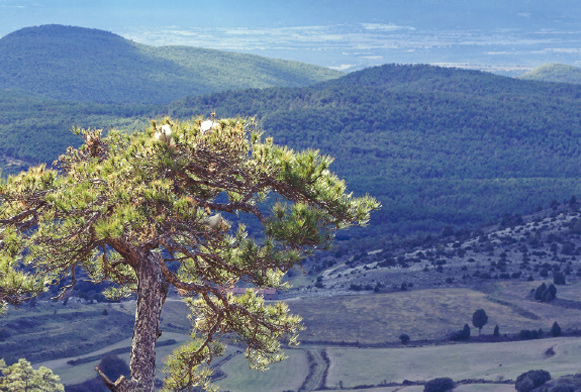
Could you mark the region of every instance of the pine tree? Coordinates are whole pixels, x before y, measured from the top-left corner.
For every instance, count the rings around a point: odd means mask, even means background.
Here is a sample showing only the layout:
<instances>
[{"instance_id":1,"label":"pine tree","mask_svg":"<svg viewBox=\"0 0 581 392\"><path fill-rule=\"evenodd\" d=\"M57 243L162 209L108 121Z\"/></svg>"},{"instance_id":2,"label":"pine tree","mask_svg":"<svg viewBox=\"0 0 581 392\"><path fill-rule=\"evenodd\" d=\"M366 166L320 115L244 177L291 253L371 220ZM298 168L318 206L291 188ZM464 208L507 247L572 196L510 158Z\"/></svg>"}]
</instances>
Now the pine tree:
<instances>
[{"instance_id":1,"label":"pine tree","mask_svg":"<svg viewBox=\"0 0 581 392\"><path fill-rule=\"evenodd\" d=\"M371 197L354 197L346 192L346 184L327 169L333 160L313 150L298 152L274 144L271 138L262 139L253 119L213 119L176 122L166 119L161 127L154 123L148 131L127 135L112 130L106 138L94 130L78 130L86 142L79 149L69 148L56 164L56 169L40 165L0 183L0 253L1 267L21 277L26 284L4 286L0 301L17 301L22 294L70 276L74 286L76 269L84 268L95 282L111 281L118 286L107 294L115 299L136 293L136 316L130 360L130 379L121 377L115 382L100 374L110 391L154 392L155 388L155 354L162 308L171 285L184 295L194 324L191 343L178 349L168 362L167 391L177 391L198 386L209 389L209 371L204 365L225 349L217 336L234 335L248 347L246 353L252 367L263 369L270 363L282 360L281 339L295 345L301 325L300 317L289 314L285 303L266 306L263 299L250 289L242 296L234 297L230 291L241 279L257 288L268 287L284 288L282 275L306 255L329 244L335 231L353 225L364 225L379 204ZM263 238L259 241L249 238L241 216L249 216L263 228ZM35 274L28 275L16 271L21 263Z\"/></svg>"},{"instance_id":2,"label":"pine tree","mask_svg":"<svg viewBox=\"0 0 581 392\"><path fill-rule=\"evenodd\" d=\"M7 392L64 392L64 387L60 382L59 376L53 374L51 370L45 367L41 367L37 370L33 369L29 362L22 358L17 363L7 367L4 361L0 358L0 391Z\"/></svg>"}]
</instances>

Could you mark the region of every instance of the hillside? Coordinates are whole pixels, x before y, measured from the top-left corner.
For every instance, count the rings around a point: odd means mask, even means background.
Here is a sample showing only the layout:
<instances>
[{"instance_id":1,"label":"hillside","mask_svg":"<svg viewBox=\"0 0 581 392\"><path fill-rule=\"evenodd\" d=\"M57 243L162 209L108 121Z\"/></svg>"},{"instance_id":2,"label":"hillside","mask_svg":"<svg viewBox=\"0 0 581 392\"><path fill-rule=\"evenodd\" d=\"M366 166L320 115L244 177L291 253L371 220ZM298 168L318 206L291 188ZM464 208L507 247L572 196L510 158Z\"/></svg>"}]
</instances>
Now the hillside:
<instances>
[{"instance_id":1,"label":"hillside","mask_svg":"<svg viewBox=\"0 0 581 392\"><path fill-rule=\"evenodd\" d=\"M440 230L446 225L465 226L481 225L506 213L524 213L555 199L562 200L581 191L580 142L581 131L580 86L518 80L479 72L423 66L386 65L350 74L342 78L306 88L253 90L215 94L201 98L189 98L170 105L170 114L178 118L215 110L221 116L256 115L261 118L264 129L279 143L298 148L316 147L336 158L332 167L358 193L370 193L381 200L383 207L372 219L370 228L359 232L363 238L371 233L391 235Z\"/></svg>"},{"instance_id":2,"label":"hillside","mask_svg":"<svg viewBox=\"0 0 581 392\"><path fill-rule=\"evenodd\" d=\"M549 82L553 82L577 84L581 84L581 68L563 64L548 64L537 68L521 76L520 79L529 80L533 80Z\"/></svg>"},{"instance_id":3,"label":"hillside","mask_svg":"<svg viewBox=\"0 0 581 392\"><path fill-rule=\"evenodd\" d=\"M246 88L260 88L276 86L301 86L341 76L341 73L325 68L302 63L214 50L185 47L154 47L137 44L112 33L94 29L56 25L45 25L22 29L0 38L0 89L18 90L60 100L109 103L166 103L190 95L198 95L227 90Z\"/></svg>"},{"instance_id":4,"label":"hillside","mask_svg":"<svg viewBox=\"0 0 581 392\"><path fill-rule=\"evenodd\" d=\"M299 149L318 148L337 159L331 168L347 180L350 189L359 194L369 193L380 199L384 207L373 216L370 227L340 234L340 239L357 239L363 247L369 236L389 239L421 233L437 232L450 225L457 227L476 227L509 213L524 213L555 200L563 200L581 192L580 142L581 124L581 86L520 80L479 72L419 65L413 66L387 65L349 74L341 78L302 88L274 88L224 92L179 100L169 105L127 105L72 103L36 98L6 90L0 92L0 98L5 112L0 124L0 154L4 154L4 162L14 164L3 172L19 170L18 161L53 161L69 144L80 142L69 133L72 126L117 127L128 130L146 126L149 118L162 116L167 113L174 117L186 118L216 111L218 116L259 115L265 132L275 137L275 142Z\"/></svg>"},{"instance_id":5,"label":"hillside","mask_svg":"<svg viewBox=\"0 0 581 392\"><path fill-rule=\"evenodd\" d=\"M73 127L88 127L109 129L111 127L118 127L129 131L146 127L150 118L160 114L159 107L144 105L113 105L63 102L0 89L0 105L2 112L0 119L0 167L4 175L14 173L25 169L28 165L40 162L51 162L64 152L68 146L79 146L82 140L71 132Z\"/></svg>"}]
</instances>

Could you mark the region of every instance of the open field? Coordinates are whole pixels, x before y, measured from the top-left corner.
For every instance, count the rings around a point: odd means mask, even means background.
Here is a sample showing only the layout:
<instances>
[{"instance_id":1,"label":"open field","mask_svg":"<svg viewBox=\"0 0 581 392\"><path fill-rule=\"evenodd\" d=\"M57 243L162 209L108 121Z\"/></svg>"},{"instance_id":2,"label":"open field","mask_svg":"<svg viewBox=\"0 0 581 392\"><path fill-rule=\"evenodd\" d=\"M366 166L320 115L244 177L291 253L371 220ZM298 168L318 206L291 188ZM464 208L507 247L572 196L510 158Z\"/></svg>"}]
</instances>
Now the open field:
<instances>
[{"instance_id":1,"label":"open field","mask_svg":"<svg viewBox=\"0 0 581 392\"><path fill-rule=\"evenodd\" d=\"M235 392L296 390L304 384L310 391L321 387L338 388L341 380L345 389L365 385L377 385L368 392L415 391L418 387L411 386L393 388L380 385L386 382L401 382L405 379L420 381L445 376L455 379L483 378L488 380L513 379L525 371L540 368L550 371L552 376L580 371L581 338L558 338L496 343L443 344L448 333L458 330L466 323L471 324L472 313L479 308L484 308L490 318L482 333L491 335L494 325L499 324L501 333L517 333L522 329L543 329L546 333L556 320L564 330L581 327L581 310L575 306L581 286L577 283L559 287L558 300L548 304L532 301L529 296L530 290L538 286L539 282L500 281L482 287L483 291L458 287L311 298L289 300L290 308L303 316L307 329L301 333L302 347L288 351L289 359L264 373L249 370L246 360L238 347L231 346L224 357L216 359L226 376L217 381L223 391ZM66 307L59 303L39 301L36 306L12 310L0 322L0 326L12 334L0 344L1 356L45 357L44 361L33 361L35 366L43 365L53 369L66 384L78 383L93 377L97 360L75 366L67 365L67 361L106 353L116 349L129 347L135 302L84 305L70 301ZM158 372L163 368L163 358L175 347L186 340L190 328L185 306L180 300L169 298L164 309L161 342L174 338L176 344L158 348ZM466 392L504 391L505 385L463 385L458 390ZM398 336L406 332L413 340L408 347L400 346ZM341 346L341 342L362 344L361 348ZM556 355L549 358L543 354L552 346ZM329 365L322 359L322 352L328 353ZM128 361L129 354L118 355ZM366 343L379 347L365 347ZM310 374L310 382L304 382Z\"/></svg>"},{"instance_id":2,"label":"open field","mask_svg":"<svg viewBox=\"0 0 581 392\"><path fill-rule=\"evenodd\" d=\"M400 334L407 333L413 341L443 339L450 333L460 329L466 322L471 326L472 314L477 309L483 308L489 317L488 323L483 329L483 334L491 334L495 325L499 325L501 333L517 333L523 329L542 329L547 332L555 320L564 328L581 328L581 309L569 309L565 311L554 303L547 304L531 301L528 296L531 289L538 286L540 282L500 282L490 294L467 288L445 288L396 292L392 293L311 298L289 301L288 303L292 311L301 315L307 328L300 336L303 342L342 342L370 344L392 343L397 342ZM570 293L581 291L581 284L566 287Z\"/></svg>"},{"instance_id":3,"label":"open field","mask_svg":"<svg viewBox=\"0 0 581 392\"><path fill-rule=\"evenodd\" d=\"M348 348L344 347L326 348L330 363L327 373L326 383L321 390L330 389L355 390L362 392L423 392L423 386L381 386L388 383L401 383L405 380L414 381L427 381L439 377L450 377L456 381L471 379L480 379L496 382L503 380L514 380L521 374L532 369L543 369L549 371L554 379L566 374L575 374L581 370L581 338L553 338L531 341L473 344L458 344L420 347L394 348ZM238 354L224 364L221 368L228 376L218 382L221 388L230 392L248 392L252 391L279 392L298 389L309 371L306 358L306 351L317 350L316 346L295 350L288 350L289 360L285 363L274 365L268 372L260 373L250 370L242 354ZM514 384L468 384L459 386L455 391L466 392L503 392L514 391ZM553 349L555 355L549 356L545 353L549 348ZM362 388L363 384L376 387Z\"/></svg>"},{"instance_id":4,"label":"open field","mask_svg":"<svg viewBox=\"0 0 581 392\"><path fill-rule=\"evenodd\" d=\"M220 368L227 374L226 378L217 382L222 391L241 392L280 392L288 390L297 391L302 384L309 371L309 367L305 352L302 350L288 350L287 353L289 357L285 362L271 365L267 372L259 372L249 369L247 360L244 358L244 354L238 354Z\"/></svg>"},{"instance_id":5,"label":"open field","mask_svg":"<svg viewBox=\"0 0 581 392\"><path fill-rule=\"evenodd\" d=\"M131 337L123 340L99 350L78 356L57 359L34 364L35 367L44 366L48 367L61 377L63 384L67 385L80 383L96 376L95 368L101 360L99 359L73 366L66 363L67 361L80 359L93 356L103 355L113 350L123 348L129 349L131 345ZM171 333L165 332L160 340L162 342L171 339L176 340L175 344L162 346L157 348L157 377L161 380L164 376L162 372L164 364L164 358L170 354L176 348L186 341L187 336L179 333ZM129 351L125 353L116 355L129 363Z\"/></svg>"},{"instance_id":6,"label":"open field","mask_svg":"<svg viewBox=\"0 0 581 392\"><path fill-rule=\"evenodd\" d=\"M552 338L543 340L477 344L461 344L407 348L379 349L327 348L330 364L327 380L327 387L338 387L342 381L344 388L352 388L358 385L375 385L383 383L427 380L439 377L449 377L455 380L470 379L483 379L494 381L505 379L515 379L521 374L532 369L543 369L549 371L553 377L569 374L575 374L581 370L581 338ZM550 357L545 354L549 348L553 348L555 355Z\"/></svg>"},{"instance_id":7,"label":"open field","mask_svg":"<svg viewBox=\"0 0 581 392\"><path fill-rule=\"evenodd\" d=\"M511 384L472 384L468 385L463 385L457 386L454 390L454 392L515 392L514 386ZM365 389L357 388L356 392L423 392L425 386L421 385L422 386L393 387L363 388Z\"/></svg>"}]
</instances>

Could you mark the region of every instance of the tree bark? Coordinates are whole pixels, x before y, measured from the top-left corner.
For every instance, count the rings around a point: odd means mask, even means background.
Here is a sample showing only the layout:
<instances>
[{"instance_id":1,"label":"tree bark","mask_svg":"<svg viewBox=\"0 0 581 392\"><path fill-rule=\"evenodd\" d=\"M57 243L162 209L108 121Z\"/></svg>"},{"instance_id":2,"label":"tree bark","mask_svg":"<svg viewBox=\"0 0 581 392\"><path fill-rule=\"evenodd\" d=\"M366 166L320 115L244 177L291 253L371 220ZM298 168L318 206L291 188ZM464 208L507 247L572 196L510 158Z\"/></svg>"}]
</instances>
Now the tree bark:
<instances>
[{"instance_id":1,"label":"tree bark","mask_svg":"<svg viewBox=\"0 0 581 392\"><path fill-rule=\"evenodd\" d=\"M156 350L157 340L161 333L159 328L162 308L168 293L169 283L165 281L160 264L157 259L159 255L148 251L136 265L135 269L138 281L135 322L133 332L130 360L130 366L131 379L129 380L122 376L114 383L103 374L99 372L107 387L113 392L155 392L156 366Z\"/></svg>"}]
</instances>

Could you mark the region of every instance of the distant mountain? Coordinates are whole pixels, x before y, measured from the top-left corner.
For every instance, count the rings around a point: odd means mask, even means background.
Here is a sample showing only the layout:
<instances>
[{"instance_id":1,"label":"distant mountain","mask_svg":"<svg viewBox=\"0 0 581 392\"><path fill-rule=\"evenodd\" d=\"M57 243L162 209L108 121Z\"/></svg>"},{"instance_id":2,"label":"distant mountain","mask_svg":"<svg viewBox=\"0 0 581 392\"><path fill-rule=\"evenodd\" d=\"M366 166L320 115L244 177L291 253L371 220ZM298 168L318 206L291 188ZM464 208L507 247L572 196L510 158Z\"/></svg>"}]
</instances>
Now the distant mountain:
<instances>
[{"instance_id":1,"label":"distant mountain","mask_svg":"<svg viewBox=\"0 0 581 392\"><path fill-rule=\"evenodd\" d=\"M259 56L188 47L154 47L137 44L112 33L94 29L56 25L44 25L22 29L0 38L0 89L13 89L59 100L108 103L167 103L185 96L206 94L218 91L246 88L262 88L276 86L304 86L343 75L337 71L297 62L264 58Z\"/></svg>"},{"instance_id":2,"label":"distant mountain","mask_svg":"<svg viewBox=\"0 0 581 392\"><path fill-rule=\"evenodd\" d=\"M365 233L402 234L439 230L449 224L457 227L483 224L506 213L525 213L556 198L560 201L581 192L581 86L520 80L479 72L419 65L409 66L387 65L348 74L342 78L301 89L278 88L229 92L189 98L170 105L170 114L175 117L185 117L214 110L221 116L256 115L261 119L264 129L279 143L298 148L318 148L337 159L331 167L358 193L369 193L381 199L383 207L374 217Z\"/></svg>"},{"instance_id":3,"label":"distant mountain","mask_svg":"<svg viewBox=\"0 0 581 392\"><path fill-rule=\"evenodd\" d=\"M522 79L550 82L557 82L564 83L581 84L581 68L563 64L548 64L537 68L519 77Z\"/></svg>"}]
</instances>

